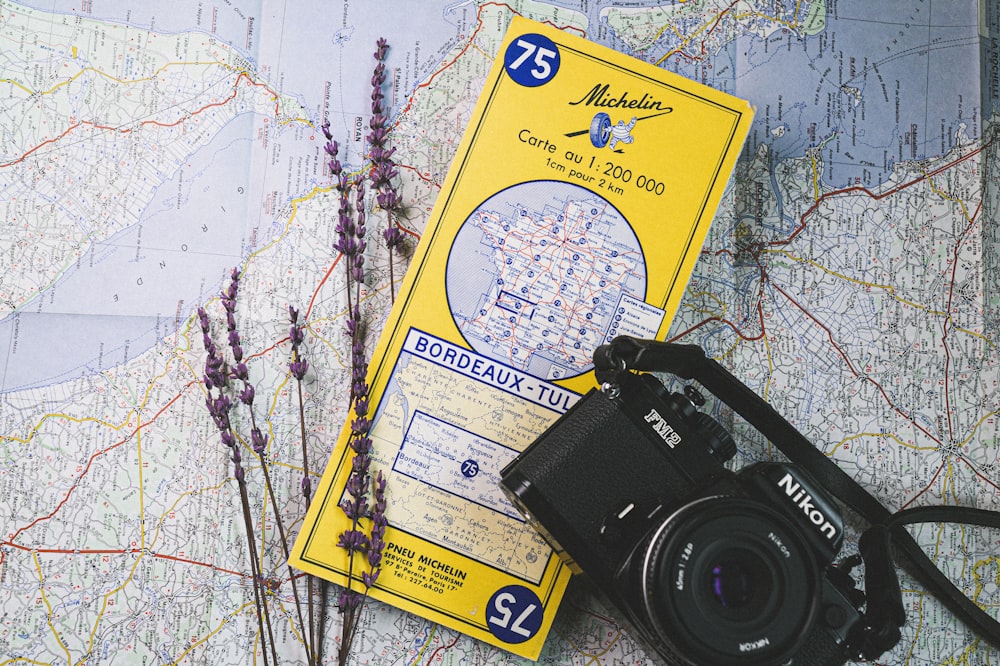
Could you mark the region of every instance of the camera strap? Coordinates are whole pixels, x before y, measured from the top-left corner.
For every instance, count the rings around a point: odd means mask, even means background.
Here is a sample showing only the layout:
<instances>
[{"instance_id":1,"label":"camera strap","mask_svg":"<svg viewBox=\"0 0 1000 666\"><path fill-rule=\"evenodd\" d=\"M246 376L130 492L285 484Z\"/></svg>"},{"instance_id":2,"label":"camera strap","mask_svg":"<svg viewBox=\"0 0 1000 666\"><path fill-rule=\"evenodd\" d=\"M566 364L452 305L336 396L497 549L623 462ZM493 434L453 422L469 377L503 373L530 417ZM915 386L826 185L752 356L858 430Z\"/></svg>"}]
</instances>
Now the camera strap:
<instances>
[{"instance_id":1,"label":"camera strap","mask_svg":"<svg viewBox=\"0 0 1000 666\"><path fill-rule=\"evenodd\" d=\"M871 525L859 540L859 556L865 567L866 632L858 649L865 658L873 659L895 646L900 637L899 628L906 622L902 596L891 554L890 543L903 555L905 568L972 630L995 647L1000 648L1000 623L959 589L935 564L903 525L926 522L947 522L1000 528L1000 513L958 506L918 507L892 513L877 499L817 448L765 401L695 345L677 344L622 336L594 350L595 374L599 383L614 383L618 373L632 370L670 373L687 380L694 380L722 400L772 442L794 463L807 470L819 483Z\"/></svg>"}]
</instances>

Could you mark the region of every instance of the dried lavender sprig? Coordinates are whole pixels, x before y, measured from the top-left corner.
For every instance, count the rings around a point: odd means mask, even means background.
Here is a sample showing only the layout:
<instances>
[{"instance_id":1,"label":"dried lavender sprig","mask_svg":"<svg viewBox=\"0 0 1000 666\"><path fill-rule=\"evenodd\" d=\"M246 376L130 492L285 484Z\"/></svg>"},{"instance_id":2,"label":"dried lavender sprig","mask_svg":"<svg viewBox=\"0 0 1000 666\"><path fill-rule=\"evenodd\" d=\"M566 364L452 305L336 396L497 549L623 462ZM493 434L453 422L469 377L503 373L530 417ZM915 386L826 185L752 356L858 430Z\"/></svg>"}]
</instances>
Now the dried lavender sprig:
<instances>
[{"instance_id":1,"label":"dried lavender sprig","mask_svg":"<svg viewBox=\"0 0 1000 666\"><path fill-rule=\"evenodd\" d=\"M299 322L299 310L289 305L288 310L290 322L289 336L292 346L289 370L296 380L299 412L300 436L302 451L303 476L301 486L307 511L311 503L311 481L306 437L303 390L302 384L309 365L302 352L302 345L305 339L304 328ZM314 580L312 574L306 574L307 589L308 639L307 652L309 653L310 663L314 663L316 656L313 650L316 645L315 611L314 604ZM328 124L323 131L328 132Z\"/></svg>"},{"instance_id":2,"label":"dried lavender sprig","mask_svg":"<svg viewBox=\"0 0 1000 666\"><path fill-rule=\"evenodd\" d=\"M258 426L253 408L254 387L249 381L249 374L245 364L239 361L233 374L243 382L243 390L240 395L242 402L247 405L251 419L251 446L257 456L261 466L269 499L274 509L275 522L286 563L290 560L287 535L275 493L270 473L270 464L266 456L268 439ZM239 272L235 267L232 272L229 288L223 298L223 303L227 313L227 327L230 344L236 354L240 341L235 315L239 281ZM298 621L303 630L303 637L309 665L316 663L315 646L315 630L307 627L302 614L302 604L296 581L296 575L290 564L287 565ZM312 604L312 596L310 588L308 602ZM304 376L304 369L299 365L299 369ZM309 615L312 623L313 614ZM306 631L310 632L306 638Z\"/></svg>"},{"instance_id":3,"label":"dried lavender sprig","mask_svg":"<svg viewBox=\"0 0 1000 666\"><path fill-rule=\"evenodd\" d=\"M371 466L372 441L369 434L371 423L369 416L369 388L367 384L367 361L359 321L360 313L356 308L349 319L347 332L352 336L351 369L351 386L353 418L351 422L348 443L353 452L352 469L345 486L346 497L340 507L351 521L350 527L339 536L337 546L346 550L348 555L347 585L339 596L339 605L344 615L339 661L345 664L358 629L360 609L378 575L371 565L372 560L380 562L384 539L385 523L384 480L379 474L375 479L383 479L380 485L377 481L372 488ZM352 582L356 579L355 562L363 554L369 564L369 571L361 573L362 591L355 590ZM361 519L372 519L370 534L366 534L361 527ZM369 507L368 495L371 486L375 503Z\"/></svg>"},{"instance_id":4,"label":"dried lavender sprig","mask_svg":"<svg viewBox=\"0 0 1000 666\"><path fill-rule=\"evenodd\" d=\"M230 413L233 403L222 393L227 383L217 376L220 367L224 367L225 363L211 339L211 326L207 314L203 308L199 308L198 313L207 352L205 382L209 392L206 402L210 414L220 434L221 441L229 450L234 467L234 475L240 492L241 504L249 550L255 607L262 643L262 654L265 665L268 664L268 645L269 643L275 665L277 660L269 614L264 595L262 574L258 557L244 471L238 444L231 424ZM213 396L213 388L219 392Z\"/></svg>"},{"instance_id":5,"label":"dried lavender sprig","mask_svg":"<svg viewBox=\"0 0 1000 666\"><path fill-rule=\"evenodd\" d=\"M342 165L338 158L339 145L332 137L329 130L329 121L322 124L324 134L327 139L324 150L330 157L328 164L333 178L334 186L338 193L338 220L335 230L337 238L333 248L345 259L347 278L347 294L348 312L353 311L351 281L353 277L355 258L358 252L356 230L353 217L351 213L350 194L350 182L343 170Z\"/></svg>"},{"instance_id":6,"label":"dried lavender sprig","mask_svg":"<svg viewBox=\"0 0 1000 666\"><path fill-rule=\"evenodd\" d=\"M340 594L339 604L344 616L343 633L340 646L340 663L345 665L358 628L360 610L381 570L382 553L387 524L385 517L385 477L378 471L373 480L370 472L371 464L372 441L369 433L371 422L368 417L368 384L361 378L358 388L358 396L354 401L354 419L351 423L351 432L348 443L354 453L345 490L347 497L341 503L340 507L351 521L351 527L342 532L336 544L348 552L347 586ZM360 577L363 588L361 592L353 588L355 561L360 554L364 556L368 564L368 571L362 572ZM368 535L362 530L360 521L365 518L370 519L372 524ZM367 367L362 347L361 353L352 353L352 359L359 359ZM373 504L369 507L368 498L370 486ZM355 352L362 346L356 343Z\"/></svg>"},{"instance_id":7,"label":"dried lavender sprig","mask_svg":"<svg viewBox=\"0 0 1000 666\"><path fill-rule=\"evenodd\" d=\"M369 124L371 131L368 136L373 166L370 175L377 203L387 213L387 225L383 235L388 252L390 295L393 302L395 298L394 252L401 244L404 237L394 217L401 207L401 200L393 182L399 174L391 157L396 149L387 147L388 131L387 124L388 118L383 104L384 100L383 87L386 81L385 66L388 44L384 38L378 38L373 56L376 62L371 81L372 117Z\"/></svg>"},{"instance_id":8,"label":"dried lavender sprig","mask_svg":"<svg viewBox=\"0 0 1000 666\"><path fill-rule=\"evenodd\" d=\"M359 612L370 588L374 584L379 569L372 569L371 561L380 562L384 541L385 523L384 480L373 487L370 473L372 444L370 436L368 387L366 378L368 365L364 344L364 329L360 307L367 241L365 191L363 182L355 182L354 206L351 206L350 183L336 157L338 147L330 135L328 123L323 123L323 130L327 140L325 150L331 157L329 165L339 197L336 250L340 253L345 263L348 320L345 329L351 345L351 385L349 406L353 413L348 442L353 452L352 467L345 489L346 496L340 507L350 519L350 525L338 538L337 546L346 549L348 556L347 584L339 597L339 606L344 615L339 660L340 664L346 664L352 642L358 630ZM354 589L356 560L363 555L369 563L368 570L359 576L364 591ZM361 528L363 520L372 519L372 534L376 539L373 546L372 537ZM373 506L369 506L369 489L380 494Z\"/></svg>"}]
</instances>

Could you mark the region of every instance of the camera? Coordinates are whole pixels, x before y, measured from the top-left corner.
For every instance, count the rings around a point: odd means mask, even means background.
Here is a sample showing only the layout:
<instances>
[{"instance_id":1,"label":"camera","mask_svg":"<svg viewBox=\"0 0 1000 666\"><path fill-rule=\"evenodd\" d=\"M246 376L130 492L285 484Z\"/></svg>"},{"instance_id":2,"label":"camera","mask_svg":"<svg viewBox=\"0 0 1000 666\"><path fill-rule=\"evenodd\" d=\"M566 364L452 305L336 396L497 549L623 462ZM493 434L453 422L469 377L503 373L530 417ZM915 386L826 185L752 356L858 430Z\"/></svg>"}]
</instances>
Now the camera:
<instances>
[{"instance_id":1,"label":"camera","mask_svg":"<svg viewBox=\"0 0 1000 666\"><path fill-rule=\"evenodd\" d=\"M705 402L693 385L681 393L668 391L653 374L630 371L612 357L603 388L591 390L502 471L501 485L510 500L576 573L585 573L613 606L635 639L664 664L736 664L833 665L857 657L864 623L859 595L850 576L832 564L841 549L844 529L841 514L829 495L804 469L792 463L762 462L733 473L723 464L735 455L736 446L727 429L698 408Z\"/></svg>"}]
</instances>

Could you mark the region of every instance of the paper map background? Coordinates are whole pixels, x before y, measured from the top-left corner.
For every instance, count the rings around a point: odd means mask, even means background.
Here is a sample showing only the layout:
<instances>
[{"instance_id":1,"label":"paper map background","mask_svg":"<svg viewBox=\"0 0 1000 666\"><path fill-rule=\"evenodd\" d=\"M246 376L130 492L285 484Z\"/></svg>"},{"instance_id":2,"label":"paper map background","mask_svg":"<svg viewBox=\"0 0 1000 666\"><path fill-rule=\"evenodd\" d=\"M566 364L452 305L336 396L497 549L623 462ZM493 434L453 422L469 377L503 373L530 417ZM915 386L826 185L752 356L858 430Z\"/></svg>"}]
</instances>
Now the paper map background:
<instances>
[{"instance_id":1,"label":"paper map background","mask_svg":"<svg viewBox=\"0 0 1000 666\"><path fill-rule=\"evenodd\" d=\"M233 265L246 269L240 315L252 372L264 401L287 520L301 516L295 411L287 373L287 304L307 311L311 375L307 410L314 469L319 472L345 413L344 285L332 251L334 209L316 127L325 116L348 149L347 167L360 170L368 115L368 82L376 37L389 39L393 133L413 238L418 237L509 18L515 13L548 22L751 100L757 109L754 128L671 335L705 347L892 507L948 502L998 509L1000 270L996 120L1000 10L987 2L690 0L685 2L575 0L445 1L339 2L48 0L25 4L0 2L0 663L247 663L256 641L235 484L203 406L201 345L192 316L199 303L221 312L215 297ZM356 664L481 664L519 661L495 649L378 604L365 615ZM644 663L644 657L598 603L574 586L543 653L542 663ZM909 623L885 664L995 663L1000 660L928 597L904 580ZM927 526L919 534L943 569L997 614L1000 542L997 535ZM372 257L366 308L374 337L389 302L385 256ZM287 583L274 600L286 663L300 663ZM269 531L266 556L274 579L288 579ZM339 622L330 612L330 644Z\"/></svg>"}]
</instances>

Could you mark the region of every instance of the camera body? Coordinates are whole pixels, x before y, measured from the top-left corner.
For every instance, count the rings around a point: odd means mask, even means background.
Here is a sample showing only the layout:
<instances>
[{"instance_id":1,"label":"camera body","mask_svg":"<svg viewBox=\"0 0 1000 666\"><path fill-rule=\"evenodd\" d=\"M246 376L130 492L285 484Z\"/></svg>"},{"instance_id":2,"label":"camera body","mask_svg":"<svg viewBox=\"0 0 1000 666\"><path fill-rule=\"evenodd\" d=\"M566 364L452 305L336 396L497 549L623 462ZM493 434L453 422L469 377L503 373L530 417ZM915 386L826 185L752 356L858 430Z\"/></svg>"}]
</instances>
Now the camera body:
<instances>
[{"instance_id":1,"label":"camera body","mask_svg":"<svg viewBox=\"0 0 1000 666\"><path fill-rule=\"evenodd\" d=\"M696 408L700 397L668 392L653 375L617 372L614 384L587 394L502 471L501 485L511 500L577 574L584 571L614 606L649 653L667 664L842 664L857 653L855 642L863 623L848 577L831 566L842 545L843 524L837 507L805 471L786 463L755 463L735 474L723 465L735 452L735 444L722 426Z\"/></svg>"}]
</instances>

